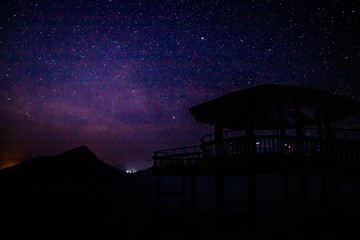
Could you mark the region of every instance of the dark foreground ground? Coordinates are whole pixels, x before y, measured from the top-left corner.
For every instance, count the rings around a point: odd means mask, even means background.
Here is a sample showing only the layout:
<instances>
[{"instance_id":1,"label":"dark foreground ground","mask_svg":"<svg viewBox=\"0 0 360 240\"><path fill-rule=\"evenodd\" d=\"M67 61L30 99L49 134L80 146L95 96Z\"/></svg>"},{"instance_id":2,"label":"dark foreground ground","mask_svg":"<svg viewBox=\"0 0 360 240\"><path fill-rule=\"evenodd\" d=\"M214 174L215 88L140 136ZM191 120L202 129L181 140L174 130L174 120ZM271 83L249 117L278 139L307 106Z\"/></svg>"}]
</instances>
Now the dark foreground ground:
<instances>
[{"instance_id":1,"label":"dark foreground ground","mask_svg":"<svg viewBox=\"0 0 360 240\"><path fill-rule=\"evenodd\" d=\"M81 239L98 240L103 239L107 240L126 239L157 239L161 240L178 239L203 240L216 239L289 239L301 240L310 239L360 239L360 223L357 217L353 216L351 219L334 221L329 218L310 219L307 223L277 224L262 224L255 227L244 224L236 225L229 223L222 232L218 230L216 226L198 226L192 229L189 225L183 228L179 225L175 226L167 226L164 224L161 228L154 225L134 226L97 226L65 225L57 226L45 224L41 226L28 225L7 227L2 229L2 239Z\"/></svg>"},{"instance_id":2,"label":"dark foreground ground","mask_svg":"<svg viewBox=\"0 0 360 240\"><path fill-rule=\"evenodd\" d=\"M247 210L246 179L239 177L225 179L226 207L226 221L222 232L214 224L213 215L197 220L197 226L190 225L189 202L189 187L186 188L186 219L184 228L178 215L174 217L170 214L179 212L180 199L170 197L161 199L162 212L171 216L163 219L160 224L156 224L156 178L152 176L151 169L131 175L127 174L104 163L85 147L80 147L57 156L47 157L37 157L17 166L0 171L0 239L112 239L217 239L356 239L360 239L360 188L350 185L339 185L340 217L334 217L333 212L324 212L321 196L321 185L318 176L308 176L309 186L310 216L301 219L301 195L299 191L299 180L297 176L290 177L291 192L290 199L292 219L291 224L285 224L282 184L281 176L257 176L257 190L258 222L256 226L247 225ZM214 178L198 178L196 185L196 211L210 211L214 209ZM178 191L181 186L181 178L169 178L164 179L164 190Z\"/></svg>"}]
</instances>

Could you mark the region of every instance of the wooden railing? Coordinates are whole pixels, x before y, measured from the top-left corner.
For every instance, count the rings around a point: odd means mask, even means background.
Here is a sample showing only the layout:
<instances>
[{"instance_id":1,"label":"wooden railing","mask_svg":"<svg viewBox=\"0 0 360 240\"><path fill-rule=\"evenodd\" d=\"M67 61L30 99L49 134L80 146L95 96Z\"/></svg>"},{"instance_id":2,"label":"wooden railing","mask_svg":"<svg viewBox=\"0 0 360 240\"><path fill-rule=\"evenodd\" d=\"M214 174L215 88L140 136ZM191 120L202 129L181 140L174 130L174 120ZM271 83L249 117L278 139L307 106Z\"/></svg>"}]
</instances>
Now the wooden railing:
<instances>
[{"instance_id":1,"label":"wooden railing","mask_svg":"<svg viewBox=\"0 0 360 240\"><path fill-rule=\"evenodd\" d=\"M280 139L278 136L257 136L252 138L246 137L239 137L225 138L219 141L213 141L205 142L201 145L201 149L203 153L203 157L209 157L231 155L238 155L261 154L273 154L277 153L290 154L294 152L295 148L295 137L288 137Z\"/></svg>"},{"instance_id":2,"label":"wooden railing","mask_svg":"<svg viewBox=\"0 0 360 240\"><path fill-rule=\"evenodd\" d=\"M249 137L243 136L225 138L219 141L215 141L209 134L203 138L201 146L195 146L157 151L154 154L154 166L158 167L165 166L196 166L203 162L215 157L237 156L262 155L287 156L287 158L306 159L310 159L319 163L352 166L356 165L360 167L360 141L339 139L321 140L311 137L305 137L298 139L294 136L285 136L273 135Z\"/></svg>"},{"instance_id":3,"label":"wooden railing","mask_svg":"<svg viewBox=\"0 0 360 240\"><path fill-rule=\"evenodd\" d=\"M204 157L220 156L227 155L237 155L260 154L278 154L289 155L318 156L320 153L320 149L321 143L316 138L304 137L299 144L295 136L287 136L283 137L274 135L270 136L256 136L252 138L246 137L241 137L225 138L220 141L216 141L206 142L201 145L201 149Z\"/></svg>"},{"instance_id":4,"label":"wooden railing","mask_svg":"<svg viewBox=\"0 0 360 240\"><path fill-rule=\"evenodd\" d=\"M227 131L223 131L223 138L227 138L238 137L244 136L244 131L233 130L229 130ZM201 144L208 142L215 141L215 137L214 133L213 133L205 135L201 139Z\"/></svg>"},{"instance_id":5,"label":"wooden railing","mask_svg":"<svg viewBox=\"0 0 360 240\"><path fill-rule=\"evenodd\" d=\"M322 150L320 155L322 162L326 162L331 163L335 165L342 166L360 166L360 141L354 140L333 139L331 140L327 140L323 142Z\"/></svg>"},{"instance_id":6,"label":"wooden railing","mask_svg":"<svg viewBox=\"0 0 360 240\"><path fill-rule=\"evenodd\" d=\"M157 151L154 152L154 157L153 155L154 162L154 166L160 167L163 166L196 166L200 164L201 155L201 151L199 146L191 146L189 147L177 148L173 149L169 149Z\"/></svg>"}]
</instances>

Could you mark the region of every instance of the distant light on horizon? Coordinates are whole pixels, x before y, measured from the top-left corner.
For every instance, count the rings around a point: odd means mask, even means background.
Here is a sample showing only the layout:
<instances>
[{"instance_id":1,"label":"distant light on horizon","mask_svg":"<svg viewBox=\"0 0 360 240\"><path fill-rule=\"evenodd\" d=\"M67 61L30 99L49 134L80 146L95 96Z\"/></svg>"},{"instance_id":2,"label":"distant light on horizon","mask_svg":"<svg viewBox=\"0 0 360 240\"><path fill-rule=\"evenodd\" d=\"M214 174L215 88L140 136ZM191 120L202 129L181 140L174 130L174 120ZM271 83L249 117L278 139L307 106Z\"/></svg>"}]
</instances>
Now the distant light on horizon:
<instances>
[{"instance_id":1,"label":"distant light on horizon","mask_svg":"<svg viewBox=\"0 0 360 240\"><path fill-rule=\"evenodd\" d=\"M129 174L133 174L137 172L136 170L126 170L126 173Z\"/></svg>"}]
</instances>

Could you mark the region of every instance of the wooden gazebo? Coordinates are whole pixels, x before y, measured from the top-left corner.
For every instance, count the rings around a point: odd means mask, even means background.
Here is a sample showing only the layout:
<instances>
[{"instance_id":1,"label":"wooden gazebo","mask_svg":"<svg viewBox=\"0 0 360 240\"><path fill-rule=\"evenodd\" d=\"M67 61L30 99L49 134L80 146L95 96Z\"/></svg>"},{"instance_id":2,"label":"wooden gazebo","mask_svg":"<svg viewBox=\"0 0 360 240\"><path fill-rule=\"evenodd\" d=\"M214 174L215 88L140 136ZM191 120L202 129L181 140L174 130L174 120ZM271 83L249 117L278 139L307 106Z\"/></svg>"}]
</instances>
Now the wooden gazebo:
<instances>
[{"instance_id":1,"label":"wooden gazebo","mask_svg":"<svg viewBox=\"0 0 360 240\"><path fill-rule=\"evenodd\" d=\"M342 169L341 175L360 169L360 141L333 138L333 130L331 126L333 122L343 120L355 114L360 112L360 102L351 99L321 91L291 86L268 84L238 91L193 107L189 110L197 122L214 125L214 133L202 137L200 146L195 146L155 151L154 156L153 175L158 176L158 210L160 205L161 185L161 176L191 176L191 186L195 189L195 176L215 176L216 181L216 213L219 225L223 222L223 211L224 197L223 188L224 176L230 175L237 176L248 176L248 208L251 221L255 221L256 204L255 197L255 180L256 174L284 174L285 194L287 190L287 174L301 174L303 211L305 215L308 209L305 173L314 172L331 176L333 187L335 185L334 170ZM304 135L306 127L312 127L316 133L311 136ZM196 209L191 209L194 214ZM333 193L336 195L335 187Z\"/></svg>"}]
</instances>

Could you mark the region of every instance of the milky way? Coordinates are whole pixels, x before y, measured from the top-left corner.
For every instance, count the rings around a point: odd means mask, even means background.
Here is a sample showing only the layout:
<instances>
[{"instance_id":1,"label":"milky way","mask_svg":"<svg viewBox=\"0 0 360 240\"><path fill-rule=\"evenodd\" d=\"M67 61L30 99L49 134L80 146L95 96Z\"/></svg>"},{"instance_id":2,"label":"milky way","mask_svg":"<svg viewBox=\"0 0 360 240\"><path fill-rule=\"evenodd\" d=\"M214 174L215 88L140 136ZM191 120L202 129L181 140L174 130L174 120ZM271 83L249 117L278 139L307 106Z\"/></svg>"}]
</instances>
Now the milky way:
<instances>
[{"instance_id":1,"label":"milky way","mask_svg":"<svg viewBox=\"0 0 360 240\"><path fill-rule=\"evenodd\" d=\"M114 1L23 1L1 1L0 44L1 61L0 66L0 168L43 154L56 154L79 145L86 145L104 161L118 168L136 170L152 166L151 157L154 150L165 148L198 144L201 136L210 132L213 128L195 122L187 109L192 106L236 90L267 83L286 84L320 89L358 99L360 87L360 40L357 34L360 30L360 5L357 0L352 3L337 1L253 1L192 1Z\"/></svg>"}]
</instances>

